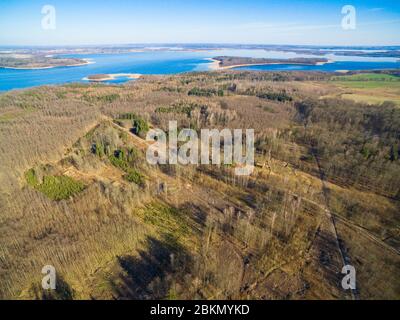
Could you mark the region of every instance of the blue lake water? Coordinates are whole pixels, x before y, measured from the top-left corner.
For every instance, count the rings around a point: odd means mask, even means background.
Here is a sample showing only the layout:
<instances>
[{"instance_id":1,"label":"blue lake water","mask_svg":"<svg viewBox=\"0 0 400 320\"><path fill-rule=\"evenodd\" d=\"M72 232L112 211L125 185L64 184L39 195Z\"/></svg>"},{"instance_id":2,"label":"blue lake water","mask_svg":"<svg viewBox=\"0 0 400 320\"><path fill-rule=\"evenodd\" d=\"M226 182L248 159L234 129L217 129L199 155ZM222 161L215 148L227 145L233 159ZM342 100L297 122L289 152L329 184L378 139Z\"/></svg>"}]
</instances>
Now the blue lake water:
<instances>
[{"instance_id":1,"label":"blue lake water","mask_svg":"<svg viewBox=\"0 0 400 320\"><path fill-rule=\"evenodd\" d=\"M332 72L344 70L352 71L359 70L394 69L400 69L400 62L380 62L382 61L374 62L346 61L337 61L335 62L317 66L311 65L292 65L288 64L270 65L251 66L234 68L237 70L242 70L265 71L315 71Z\"/></svg>"},{"instance_id":2,"label":"blue lake water","mask_svg":"<svg viewBox=\"0 0 400 320\"><path fill-rule=\"evenodd\" d=\"M61 67L49 69L29 70L0 69L0 90L8 90L18 88L23 88L49 84L60 84L74 82L82 82L84 78L90 75L97 74L139 73L142 74L173 74L191 71L200 70L203 64L205 71L209 63L204 58L189 54L174 52L148 52L144 53L116 54L80 55L66 55L66 57L76 57L86 59L91 59L92 64L74 67ZM120 83L129 80L128 78L120 78L109 82Z\"/></svg>"},{"instance_id":3,"label":"blue lake water","mask_svg":"<svg viewBox=\"0 0 400 320\"><path fill-rule=\"evenodd\" d=\"M112 54L64 55L68 57L90 59L93 63L88 65L73 67L62 67L50 69L28 70L0 69L0 91L44 85L51 85L75 82L83 82L85 77L95 74L137 73L144 74L173 74L196 71L204 71L209 70L210 64L209 58L224 55L262 58L282 58L311 57L315 56L305 54L299 55L295 53L274 51L256 50L225 49L220 50L196 52L182 51L163 51L135 52L124 54ZM236 69L267 71L271 70L296 71L322 71L355 70L390 69L400 69L400 62L391 58L375 58L343 57L330 55L326 58L335 59L335 62L319 66L291 65L286 64L243 67ZM132 79L122 77L108 82L113 83L122 83Z\"/></svg>"}]
</instances>

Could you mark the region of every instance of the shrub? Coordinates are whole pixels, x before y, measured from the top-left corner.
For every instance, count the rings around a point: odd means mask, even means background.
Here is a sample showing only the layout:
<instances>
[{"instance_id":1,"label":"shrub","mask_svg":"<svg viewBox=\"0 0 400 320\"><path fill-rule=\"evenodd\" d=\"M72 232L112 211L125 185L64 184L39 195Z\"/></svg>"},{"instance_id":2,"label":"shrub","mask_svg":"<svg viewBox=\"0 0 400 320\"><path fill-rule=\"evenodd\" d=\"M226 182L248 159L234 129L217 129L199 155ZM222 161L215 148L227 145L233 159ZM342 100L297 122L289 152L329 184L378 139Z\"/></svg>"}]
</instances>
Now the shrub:
<instances>
[{"instance_id":1,"label":"shrub","mask_svg":"<svg viewBox=\"0 0 400 320\"><path fill-rule=\"evenodd\" d=\"M257 95L257 97L264 99L266 99L281 102L289 102L293 100L293 98L287 94L285 93L287 92L282 91L282 92L275 93L277 92L268 92L262 93Z\"/></svg>"},{"instance_id":2,"label":"shrub","mask_svg":"<svg viewBox=\"0 0 400 320\"><path fill-rule=\"evenodd\" d=\"M34 169L30 169L25 175L26 180L28 184L37 190L41 192L51 199L57 201L70 198L72 196L84 190L85 186L82 182L77 181L67 176L45 176L42 184L40 184L35 173Z\"/></svg>"},{"instance_id":3,"label":"shrub","mask_svg":"<svg viewBox=\"0 0 400 320\"><path fill-rule=\"evenodd\" d=\"M191 95L197 96L201 96L210 97L218 94L218 92L214 89L205 89L194 87L196 88L192 88L188 93L189 96L193 96Z\"/></svg>"},{"instance_id":4,"label":"shrub","mask_svg":"<svg viewBox=\"0 0 400 320\"><path fill-rule=\"evenodd\" d=\"M113 121L124 120L132 120L133 129L133 133L139 136L143 137L149 130L149 126L146 120L145 120L139 116L134 113L122 113L124 114L119 114L115 120Z\"/></svg>"},{"instance_id":5,"label":"shrub","mask_svg":"<svg viewBox=\"0 0 400 320\"><path fill-rule=\"evenodd\" d=\"M135 160L137 156L136 150L132 148L126 152L123 150L116 150L113 155L109 157L112 164L116 167L127 173L124 177L126 181L132 182L140 186L144 186L144 177L138 171L131 167L129 162Z\"/></svg>"},{"instance_id":6,"label":"shrub","mask_svg":"<svg viewBox=\"0 0 400 320\"><path fill-rule=\"evenodd\" d=\"M177 103L170 106L163 107L159 107L154 111L157 113L164 113L168 114L170 113L181 114L185 114L186 116L190 118L192 113L194 109L199 108L201 108L201 106L195 103L189 103L179 102L181 103Z\"/></svg>"},{"instance_id":7,"label":"shrub","mask_svg":"<svg viewBox=\"0 0 400 320\"><path fill-rule=\"evenodd\" d=\"M32 168L25 173L25 177L28 184L29 185L33 187L36 187L39 183L34 169Z\"/></svg>"},{"instance_id":8,"label":"shrub","mask_svg":"<svg viewBox=\"0 0 400 320\"><path fill-rule=\"evenodd\" d=\"M132 182L140 186L142 186L144 183L144 179L142 175L137 170L133 169L129 169L128 172L128 174L123 177L127 180L127 181Z\"/></svg>"},{"instance_id":9,"label":"shrub","mask_svg":"<svg viewBox=\"0 0 400 320\"><path fill-rule=\"evenodd\" d=\"M141 118L137 118L133 120L133 132L137 135L142 137L146 135L146 134L149 130L149 127L148 122Z\"/></svg>"},{"instance_id":10,"label":"shrub","mask_svg":"<svg viewBox=\"0 0 400 320\"><path fill-rule=\"evenodd\" d=\"M72 196L84 190L85 187L84 184L71 178L67 176L45 176L42 185L38 186L38 190L42 192L52 200L58 200L67 199Z\"/></svg>"},{"instance_id":11,"label":"shrub","mask_svg":"<svg viewBox=\"0 0 400 320\"><path fill-rule=\"evenodd\" d=\"M132 113L122 113L124 114L119 114L117 117L117 119L126 120L132 120L136 118L137 117L136 114Z\"/></svg>"},{"instance_id":12,"label":"shrub","mask_svg":"<svg viewBox=\"0 0 400 320\"><path fill-rule=\"evenodd\" d=\"M109 159L112 164L122 170L126 172L128 171L129 167L129 165L127 161L126 160L125 154L123 150L116 150L113 155L110 156Z\"/></svg>"},{"instance_id":13,"label":"shrub","mask_svg":"<svg viewBox=\"0 0 400 320\"><path fill-rule=\"evenodd\" d=\"M93 144L91 149L92 153L97 155L97 156L101 158L102 157L106 154L107 154L107 149L105 145L100 142L98 143Z\"/></svg>"}]
</instances>

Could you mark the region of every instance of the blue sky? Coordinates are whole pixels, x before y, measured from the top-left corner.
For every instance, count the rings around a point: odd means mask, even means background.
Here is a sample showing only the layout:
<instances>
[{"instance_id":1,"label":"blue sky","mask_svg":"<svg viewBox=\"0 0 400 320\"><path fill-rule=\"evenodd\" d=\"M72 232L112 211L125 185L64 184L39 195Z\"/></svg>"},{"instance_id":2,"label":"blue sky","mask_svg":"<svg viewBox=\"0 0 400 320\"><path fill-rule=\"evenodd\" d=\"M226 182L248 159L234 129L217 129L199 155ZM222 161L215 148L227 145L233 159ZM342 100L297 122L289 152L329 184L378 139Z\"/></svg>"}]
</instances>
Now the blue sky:
<instances>
[{"instance_id":1,"label":"blue sky","mask_svg":"<svg viewBox=\"0 0 400 320\"><path fill-rule=\"evenodd\" d=\"M240 43L330 45L400 45L400 0L349 0L345 1L331 0L279 0L248 1L236 0L224 1L196 0L150 0L144 1L125 0L0 0L0 45L69 45L147 43ZM356 8L357 22L355 30L343 30L340 23L343 17L341 10L344 5L352 5ZM56 30L43 30L41 23L43 16L41 10L44 5L53 5L56 10Z\"/></svg>"}]
</instances>

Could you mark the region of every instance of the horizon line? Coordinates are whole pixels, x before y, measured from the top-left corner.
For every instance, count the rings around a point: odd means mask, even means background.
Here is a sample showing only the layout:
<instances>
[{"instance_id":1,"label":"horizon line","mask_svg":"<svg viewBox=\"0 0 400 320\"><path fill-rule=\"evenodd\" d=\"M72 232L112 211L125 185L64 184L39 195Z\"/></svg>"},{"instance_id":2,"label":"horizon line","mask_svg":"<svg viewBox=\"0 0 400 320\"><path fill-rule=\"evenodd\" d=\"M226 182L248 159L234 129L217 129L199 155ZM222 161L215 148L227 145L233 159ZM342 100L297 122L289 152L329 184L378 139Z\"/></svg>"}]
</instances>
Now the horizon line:
<instances>
[{"instance_id":1,"label":"horizon line","mask_svg":"<svg viewBox=\"0 0 400 320\"><path fill-rule=\"evenodd\" d=\"M161 45L211 45L215 46L220 45L235 46L233 45L250 46L276 46L299 47L315 47L319 48L324 47L338 47L342 48L363 47L400 47L400 43L398 44L380 44L368 45L358 44L350 45L328 44L285 44L263 43L248 43L214 42L136 42L138 43L133 42L131 43L115 43L93 44L28 44L0 44L0 48L5 47L51 47L49 48L58 47L79 47L118 46L138 46Z\"/></svg>"}]
</instances>

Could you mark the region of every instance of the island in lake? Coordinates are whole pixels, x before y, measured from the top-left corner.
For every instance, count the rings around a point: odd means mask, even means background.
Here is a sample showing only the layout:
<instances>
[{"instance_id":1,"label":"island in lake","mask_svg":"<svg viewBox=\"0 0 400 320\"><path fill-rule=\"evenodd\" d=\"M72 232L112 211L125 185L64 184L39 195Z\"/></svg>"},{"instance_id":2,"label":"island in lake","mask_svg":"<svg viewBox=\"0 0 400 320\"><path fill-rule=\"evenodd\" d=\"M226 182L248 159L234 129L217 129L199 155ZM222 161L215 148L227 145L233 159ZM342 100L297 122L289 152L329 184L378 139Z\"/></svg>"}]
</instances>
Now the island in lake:
<instances>
[{"instance_id":1,"label":"island in lake","mask_svg":"<svg viewBox=\"0 0 400 320\"><path fill-rule=\"evenodd\" d=\"M103 82L113 80L120 78L124 78L133 79L131 80L139 79L142 75L140 74L124 73L121 73L117 74L101 74L91 75L83 79L83 80L93 82Z\"/></svg>"},{"instance_id":2,"label":"island in lake","mask_svg":"<svg viewBox=\"0 0 400 320\"><path fill-rule=\"evenodd\" d=\"M86 59L71 58L67 58L55 57L47 55L26 54L6 53L2 53L0 56L0 68L29 70L30 69L46 69L60 67L67 67L87 65L92 62Z\"/></svg>"},{"instance_id":3,"label":"island in lake","mask_svg":"<svg viewBox=\"0 0 400 320\"><path fill-rule=\"evenodd\" d=\"M222 56L218 56L210 60L214 62L211 68L214 69L230 69L238 67L259 65L280 64L285 64L308 65L321 65L331 62L327 59L323 58L302 58L280 59L258 58L244 57Z\"/></svg>"}]
</instances>

